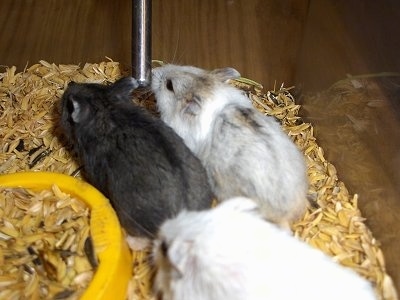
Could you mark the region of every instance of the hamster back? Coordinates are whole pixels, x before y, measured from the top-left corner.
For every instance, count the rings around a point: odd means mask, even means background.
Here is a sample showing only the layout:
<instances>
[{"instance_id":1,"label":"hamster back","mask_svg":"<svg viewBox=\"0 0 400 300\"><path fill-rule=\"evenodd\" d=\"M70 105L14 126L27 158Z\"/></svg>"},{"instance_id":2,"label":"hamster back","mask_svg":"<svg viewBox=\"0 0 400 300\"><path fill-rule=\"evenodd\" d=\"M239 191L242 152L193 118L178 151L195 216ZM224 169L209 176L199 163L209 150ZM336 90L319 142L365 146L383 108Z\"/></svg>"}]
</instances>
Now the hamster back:
<instances>
[{"instance_id":1,"label":"hamster back","mask_svg":"<svg viewBox=\"0 0 400 300\"><path fill-rule=\"evenodd\" d=\"M371 284L353 271L338 264L320 251L299 240L273 224L262 220L248 198L229 199L210 210L199 212L183 212L173 219L165 222L161 228L153 249L157 268L155 283L156 292L163 295L162 300L182 300L186 299L197 300L205 299L222 300L306 299L313 300L325 299L332 300L342 299L351 300L356 299L371 300L376 299Z\"/></svg>"},{"instance_id":2,"label":"hamster back","mask_svg":"<svg viewBox=\"0 0 400 300\"><path fill-rule=\"evenodd\" d=\"M213 195L209 186L206 173L201 163L184 144L180 137L160 120L154 117L144 109L137 106L132 102L131 92L137 87L137 82L132 78L123 78L111 85L71 83L63 94L61 105L61 125L67 138L72 142L84 167L85 175L90 182L109 198L116 211L122 225L131 235L153 237L159 226L166 218L174 216L182 209L198 210L210 207Z\"/></svg>"}]
</instances>

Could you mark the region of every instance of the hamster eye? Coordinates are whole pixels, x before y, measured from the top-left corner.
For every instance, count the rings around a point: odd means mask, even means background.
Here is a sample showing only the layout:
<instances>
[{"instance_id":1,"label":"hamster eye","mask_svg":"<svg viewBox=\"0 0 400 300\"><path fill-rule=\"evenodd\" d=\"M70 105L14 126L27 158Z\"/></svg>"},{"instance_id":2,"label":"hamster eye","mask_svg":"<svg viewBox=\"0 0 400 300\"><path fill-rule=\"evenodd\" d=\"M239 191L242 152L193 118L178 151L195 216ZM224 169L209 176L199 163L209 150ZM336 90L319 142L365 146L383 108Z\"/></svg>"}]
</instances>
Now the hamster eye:
<instances>
[{"instance_id":1,"label":"hamster eye","mask_svg":"<svg viewBox=\"0 0 400 300\"><path fill-rule=\"evenodd\" d=\"M163 300L163 293L160 289L158 292L157 290L156 299L157 300Z\"/></svg>"},{"instance_id":2,"label":"hamster eye","mask_svg":"<svg viewBox=\"0 0 400 300\"><path fill-rule=\"evenodd\" d=\"M173 92L174 90L172 82L172 80L168 79L167 79L166 83L166 87L168 90Z\"/></svg>"},{"instance_id":3,"label":"hamster eye","mask_svg":"<svg viewBox=\"0 0 400 300\"><path fill-rule=\"evenodd\" d=\"M162 256L167 256L168 246L165 240L163 240L160 245L160 249L162 254L164 255Z\"/></svg>"}]
</instances>

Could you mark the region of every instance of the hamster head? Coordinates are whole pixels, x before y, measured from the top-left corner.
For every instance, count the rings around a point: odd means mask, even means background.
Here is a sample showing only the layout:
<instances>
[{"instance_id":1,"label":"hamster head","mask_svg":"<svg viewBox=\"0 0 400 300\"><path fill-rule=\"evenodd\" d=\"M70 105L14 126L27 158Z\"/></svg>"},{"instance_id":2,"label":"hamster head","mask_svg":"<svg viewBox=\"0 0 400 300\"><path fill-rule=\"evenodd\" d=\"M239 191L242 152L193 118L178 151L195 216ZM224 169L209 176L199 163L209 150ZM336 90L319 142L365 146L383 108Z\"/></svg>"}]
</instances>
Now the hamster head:
<instances>
[{"instance_id":1,"label":"hamster head","mask_svg":"<svg viewBox=\"0 0 400 300\"><path fill-rule=\"evenodd\" d=\"M185 240L191 240L204 233L204 227L215 226L213 222L219 218L224 218L228 219L239 214L251 214L256 216L261 219L259 212L257 203L249 198L243 197L234 197L219 204L214 208L202 211L183 211L172 220L167 220L161 227L159 233L159 240L164 241L167 246L180 239ZM206 225L203 227L198 225L200 224Z\"/></svg>"},{"instance_id":2,"label":"hamster head","mask_svg":"<svg viewBox=\"0 0 400 300\"><path fill-rule=\"evenodd\" d=\"M102 131L107 131L108 122L107 118L112 106L131 101L131 92L139 86L135 78L125 77L108 86L94 83L80 83L70 82L62 97L61 104L61 125L67 138L72 141L77 132L83 129L92 129L93 134L98 134L97 130ZM99 121L103 124L100 129L96 125Z\"/></svg>"},{"instance_id":3,"label":"hamster head","mask_svg":"<svg viewBox=\"0 0 400 300\"><path fill-rule=\"evenodd\" d=\"M223 202L213 209L198 212L188 211L183 211L176 217L163 223L153 247L153 255L157 269L154 287L157 294L162 294L161 299L224 299L227 290L237 295L238 299L246 299L243 295L244 271L239 259L232 259L232 257L244 257L243 249L238 251L237 239L231 239L231 234L242 236L249 236L248 230L252 228L251 222L264 222L259 215L257 204L248 198L238 197ZM255 246L248 243L248 240L243 240L244 246ZM224 278L223 284L217 279ZM211 284L218 281L222 284ZM201 288L207 285L207 289Z\"/></svg>"},{"instance_id":4,"label":"hamster head","mask_svg":"<svg viewBox=\"0 0 400 300\"><path fill-rule=\"evenodd\" d=\"M222 253L231 252L231 245L225 241L220 241L222 232L227 233L232 232L232 224L238 223L238 226L242 230L246 230L246 226L239 225L242 221L243 215L254 215L257 222L261 220L256 203L250 199L243 197L236 197L223 202L213 209L198 212L190 211L184 211L174 218L163 223L159 231L157 239L154 241L153 252L154 259L159 271L156 281L156 286L165 290L165 286L172 281L177 280L183 276L191 276L192 272L199 272L204 269L203 266L215 258L208 258L207 254L215 252L214 250L207 250L217 248Z\"/></svg>"},{"instance_id":5,"label":"hamster head","mask_svg":"<svg viewBox=\"0 0 400 300\"><path fill-rule=\"evenodd\" d=\"M225 68L208 71L198 68L190 66L181 66L168 64L153 69L152 74L152 87L162 119L171 126L182 136L198 135L205 134L210 125L214 115L218 113L228 102L236 98L231 95L240 91L227 84L228 80L240 77L240 73L232 68ZM200 126L199 128L189 128L191 127Z\"/></svg>"}]
</instances>

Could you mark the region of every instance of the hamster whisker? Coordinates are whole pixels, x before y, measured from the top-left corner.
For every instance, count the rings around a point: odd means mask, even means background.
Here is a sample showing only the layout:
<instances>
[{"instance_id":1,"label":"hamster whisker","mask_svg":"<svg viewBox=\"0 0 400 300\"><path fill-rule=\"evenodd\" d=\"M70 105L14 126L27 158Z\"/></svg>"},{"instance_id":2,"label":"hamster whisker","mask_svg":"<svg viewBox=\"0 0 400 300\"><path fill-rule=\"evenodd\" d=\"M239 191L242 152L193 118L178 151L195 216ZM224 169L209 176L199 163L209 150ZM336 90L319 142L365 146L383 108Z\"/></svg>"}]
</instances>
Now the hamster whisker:
<instances>
[{"instance_id":1,"label":"hamster whisker","mask_svg":"<svg viewBox=\"0 0 400 300\"><path fill-rule=\"evenodd\" d=\"M158 73L154 73L153 71L152 76L152 77L157 79L158 80L162 80L162 75Z\"/></svg>"},{"instance_id":2,"label":"hamster whisker","mask_svg":"<svg viewBox=\"0 0 400 300\"><path fill-rule=\"evenodd\" d=\"M138 89L134 91L135 96L139 97L140 98L146 98L146 96L150 95L154 94L153 93L150 87L145 87Z\"/></svg>"},{"instance_id":3,"label":"hamster whisker","mask_svg":"<svg viewBox=\"0 0 400 300\"><path fill-rule=\"evenodd\" d=\"M172 59L172 63L173 62L175 61L179 46L180 36L180 28L178 28L177 36L176 47L175 47Z\"/></svg>"}]
</instances>

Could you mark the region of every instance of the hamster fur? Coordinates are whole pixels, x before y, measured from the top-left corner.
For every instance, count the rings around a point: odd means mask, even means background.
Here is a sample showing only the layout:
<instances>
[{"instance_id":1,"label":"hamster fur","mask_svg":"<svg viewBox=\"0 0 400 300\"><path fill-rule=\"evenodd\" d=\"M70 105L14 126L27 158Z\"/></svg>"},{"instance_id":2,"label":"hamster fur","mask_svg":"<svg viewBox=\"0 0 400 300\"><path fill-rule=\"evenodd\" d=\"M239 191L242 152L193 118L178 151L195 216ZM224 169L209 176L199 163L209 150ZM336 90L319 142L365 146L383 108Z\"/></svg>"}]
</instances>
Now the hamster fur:
<instances>
[{"instance_id":1,"label":"hamster fur","mask_svg":"<svg viewBox=\"0 0 400 300\"><path fill-rule=\"evenodd\" d=\"M153 70L152 87L162 119L180 135L191 150L199 157L206 169L215 195L221 201L232 197L243 196L251 198L258 202L262 214L266 219L286 227L294 220L299 218L306 210L308 185L304 157L273 117L266 116L254 108L247 96L240 90L228 84L227 81L241 76L235 69L227 68L208 71L190 66L164 65Z\"/></svg>"},{"instance_id":2,"label":"hamster fur","mask_svg":"<svg viewBox=\"0 0 400 300\"><path fill-rule=\"evenodd\" d=\"M205 170L200 161L190 150L176 133L162 121L152 116L149 112L133 103L131 93L139 85L135 79L127 77L121 79L110 85L74 83L69 84L62 97L60 125L69 141L73 144L84 167L86 178L108 198L116 211L122 225L131 236L154 237L161 223L166 219L174 216L183 209L199 210L210 207L213 196Z\"/></svg>"},{"instance_id":3,"label":"hamster fur","mask_svg":"<svg viewBox=\"0 0 400 300\"><path fill-rule=\"evenodd\" d=\"M158 237L154 243L153 254L157 268L154 286L154 291L161 300L263 300L267 299L282 300L294 299L323 300L368 300L377 299L371 284L352 270L340 265L322 252L299 240L274 224L261 219L257 212L255 202L245 198L239 197L225 201L209 211L196 212L182 212L175 218L167 221L162 225Z\"/></svg>"}]
</instances>

